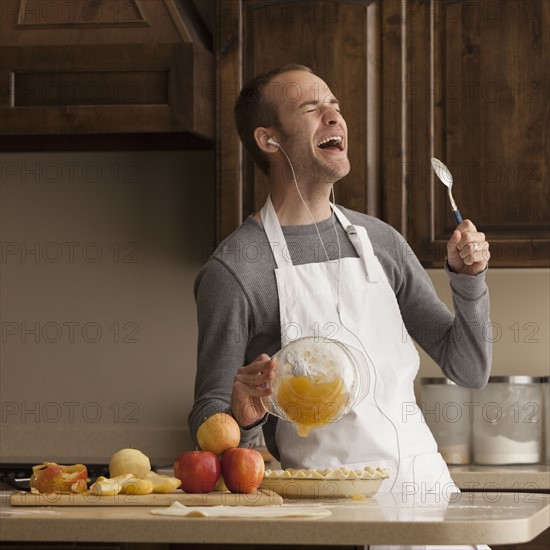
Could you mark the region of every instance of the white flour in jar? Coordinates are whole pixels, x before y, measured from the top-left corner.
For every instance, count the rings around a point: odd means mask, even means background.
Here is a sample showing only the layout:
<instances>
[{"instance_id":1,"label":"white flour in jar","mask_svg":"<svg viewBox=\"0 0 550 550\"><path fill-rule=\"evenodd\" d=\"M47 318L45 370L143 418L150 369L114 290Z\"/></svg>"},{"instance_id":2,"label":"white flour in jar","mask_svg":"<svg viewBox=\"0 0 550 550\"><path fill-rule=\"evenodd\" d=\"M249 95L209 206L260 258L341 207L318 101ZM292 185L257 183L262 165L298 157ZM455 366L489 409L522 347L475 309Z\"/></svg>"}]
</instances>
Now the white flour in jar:
<instances>
[{"instance_id":1,"label":"white flour in jar","mask_svg":"<svg viewBox=\"0 0 550 550\"><path fill-rule=\"evenodd\" d=\"M440 445L438 450L447 464L456 465L465 465L470 463L470 448L468 444L456 444L454 445L448 445L442 446Z\"/></svg>"},{"instance_id":2,"label":"white flour in jar","mask_svg":"<svg viewBox=\"0 0 550 550\"><path fill-rule=\"evenodd\" d=\"M527 464L538 463L540 459L540 444L538 440L522 442L513 440L502 435L496 436L474 437L474 462L478 464Z\"/></svg>"}]
</instances>

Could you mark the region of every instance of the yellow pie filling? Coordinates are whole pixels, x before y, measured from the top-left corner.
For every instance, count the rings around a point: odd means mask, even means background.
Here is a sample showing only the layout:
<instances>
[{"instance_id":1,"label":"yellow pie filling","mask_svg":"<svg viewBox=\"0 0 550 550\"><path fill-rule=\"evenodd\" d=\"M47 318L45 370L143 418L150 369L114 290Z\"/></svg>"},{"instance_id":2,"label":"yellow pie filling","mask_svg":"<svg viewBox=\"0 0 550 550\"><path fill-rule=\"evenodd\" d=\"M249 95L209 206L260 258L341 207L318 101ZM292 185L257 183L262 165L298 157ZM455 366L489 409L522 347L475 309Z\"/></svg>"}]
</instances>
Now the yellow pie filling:
<instances>
[{"instance_id":1,"label":"yellow pie filling","mask_svg":"<svg viewBox=\"0 0 550 550\"><path fill-rule=\"evenodd\" d=\"M330 379L320 376L314 377L286 375L281 378L278 384L276 392L276 400L288 419L296 424L298 434L303 437L308 436L311 430L328 424L340 418L348 403L349 395L341 378L337 377Z\"/></svg>"}]
</instances>

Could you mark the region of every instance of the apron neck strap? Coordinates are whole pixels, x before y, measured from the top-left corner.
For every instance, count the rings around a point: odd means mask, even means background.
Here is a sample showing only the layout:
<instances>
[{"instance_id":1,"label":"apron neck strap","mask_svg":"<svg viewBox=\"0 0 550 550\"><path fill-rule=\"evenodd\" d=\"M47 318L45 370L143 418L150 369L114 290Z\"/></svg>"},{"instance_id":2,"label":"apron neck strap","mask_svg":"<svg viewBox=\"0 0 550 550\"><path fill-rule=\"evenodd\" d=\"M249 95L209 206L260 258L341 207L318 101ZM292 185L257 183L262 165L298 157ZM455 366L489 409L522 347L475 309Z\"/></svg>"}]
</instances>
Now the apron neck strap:
<instances>
[{"instance_id":1,"label":"apron neck strap","mask_svg":"<svg viewBox=\"0 0 550 550\"><path fill-rule=\"evenodd\" d=\"M292 264L288 251L287 252L288 257L285 257L285 253L286 241L281 226L269 195L265 203L260 212L260 217L270 245L277 267L281 268ZM374 253L370 241L364 228L353 226L344 214L333 203L329 203L339 222L343 227L351 241L359 256L365 264L368 274L368 278L370 282L377 282L374 266Z\"/></svg>"},{"instance_id":2,"label":"apron neck strap","mask_svg":"<svg viewBox=\"0 0 550 550\"><path fill-rule=\"evenodd\" d=\"M284 250L286 242L281 226L271 200L270 194L260 212L260 217L278 268L283 267L291 262L290 257L285 257ZM347 231L351 224L344 214L332 203L330 203L331 208L342 226Z\"/></svg>"},{"instance_id":3,"label":"apron neck strap","mask_svg":"<svg viewBox=\"0 0 550 550\"><path fill-rule=\"evenodd\" d=\"M367 272L368 282L375 283L379 281L376 271L376 261L374 251L372 245L365 228L361 226L354 226L336 206L331 204L334 212L347 234L358 255L362 260L365 266Z\"/></svg>"},{"instance_id":4,"label":"apron neck strap","mask_svg":"<svg viewBox=\"0 0 550 550\"><path fill-rule=\"evenodd\" d=\"M338 220L346 232L348 231L348 226L349 228L352 224L351 223L343 213L335 204L331 203L330 204L332 209Z\"/></svg>"},{"instance_id":5,"label":"apron neck strap","mask_svg":"<svg viewBox=\"0 0 550 550\"><path fill-rule=\"evenodd\" d=\"M278 268L282 268L288 261L284 259L283 249L286 245L286 241L277 216L271 200L270 194L260 212L261 220L265 231L276 263Z\"/></svg>"}]
</instances>

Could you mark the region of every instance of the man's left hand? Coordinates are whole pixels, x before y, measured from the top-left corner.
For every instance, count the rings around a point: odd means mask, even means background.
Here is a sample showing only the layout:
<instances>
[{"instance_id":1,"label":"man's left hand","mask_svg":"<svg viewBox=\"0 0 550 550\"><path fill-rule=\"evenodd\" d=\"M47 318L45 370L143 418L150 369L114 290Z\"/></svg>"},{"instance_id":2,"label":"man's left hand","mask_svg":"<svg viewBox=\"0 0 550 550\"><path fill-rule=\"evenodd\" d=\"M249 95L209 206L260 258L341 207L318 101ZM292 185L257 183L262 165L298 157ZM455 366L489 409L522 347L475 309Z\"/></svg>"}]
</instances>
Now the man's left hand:
<instances>
[{"instance_id":1,"label":"man's left hand","mask_svg":"<svg viewBox=\"0 0 550 550\"><path fill-rule=\"evenodd\" d=\"M478 232L475 226L470 220L463 220L457 227L447 244L447 261L451 271L461 274L476 275L486 269L490 257L489 244L485 239L484 233Z\"/></svg>"}]
</instances>

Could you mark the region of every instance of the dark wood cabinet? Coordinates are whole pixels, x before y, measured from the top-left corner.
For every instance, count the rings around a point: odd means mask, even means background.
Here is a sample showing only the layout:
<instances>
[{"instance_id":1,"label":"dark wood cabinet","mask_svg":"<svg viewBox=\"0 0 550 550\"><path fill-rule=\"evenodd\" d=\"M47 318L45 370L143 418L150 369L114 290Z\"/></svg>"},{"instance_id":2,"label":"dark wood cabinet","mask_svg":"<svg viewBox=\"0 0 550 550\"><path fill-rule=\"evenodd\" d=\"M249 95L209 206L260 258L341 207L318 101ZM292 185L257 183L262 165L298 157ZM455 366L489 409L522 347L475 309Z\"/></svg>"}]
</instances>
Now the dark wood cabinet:
<instances>
[{"instance_id":1,"label":"dark wood cabinet","mask_svg":"<svg viewBox=\"0 0 550 550\"><path fill-rule=\"evenodd\" d=\"M139 146L139 136L154 136L147 143L155 149L154 142L166 144L170 135L178 145L210 148L214 131L214 65L211 38L192 2L179 0L118 0L109 2L85 0L53 0L43 1L9 0L0 4L0 140L4 150L46 150L50 139L56 148L62 143L81 148L102 149L102 141L110 150ZM122 136L118 143L112 136Z\"/></svg>"},{"instance_id":2,"label":"dark wood cabinet","mask_svg":"<svg viewBox=\"0 0 550 550\"><path fill-rule=\"evenodd\" d=\"M454 176L453 194L463 215L473 220L491 242L492 266L550 266L550 224L547 205L550 201L550 112L547 107L550 94L550 40L544 30L550 24L550 4L543 0L525 2L509 0L497 2L483 1L407 2L403 18L404 41L407 45L403 69L403 89L401 93L405 119L401 129L404 144L403 177L405 184L404 210L409 213L401 227L426 266L440 265L446 241L453 227L445 187L433 177L429 156L436 156L447 164ZM391 214L393 220L400 215L395 205Z\"/></svg>"},{"instance_id":3,"label":"dark wood cabinet","mask_svg":"<svg viewBox=\"0 0 550 550\"><path fill-rule=\"evenodd\" d=\"M335 186L337 203L384 219L402 232L426 267L443 265L446 242L454 226L444 186L435 178L429 159L435 155L448 165L454 177L453 193L463 216L471 219L491 242L492 267L550 267L550 221L547 208L550 192L549 98L550 94L550 42L547 31L550 20L550 3L544 0L504 0L500 2L457 0L310 0L226 0L218 4L215 50L217 63L218 239L225 237L249 214L264 203L268 183L242 150L233 124L232 109L239 87L256 73L291 62L306 64L322 77L339 99L349 128L350 174Z\"/></svg>"},{"instance_id":4,"label":"dark wood cabinet","mask_svg":"<svg viewBox=\"0 0 550 550\"><path fill-rule=\"evenodd\" d=\"M257 209L263 204L267 195L268 184L265 177L242 152L233 122L232 110L238 91L244 83L256 74L287 63L299 63L310 67L324 79L338 98L348 125L352 172L335 187L336 201L354 209L376 215L381 214L377 183L380 179L380 153L379 148L380 104L378 75L379 69L379 42L378 5L368 2L339 2L323 0L294 2L254 0L228 0L218 4L218 31L216 48L218 75L218 108L217 131L219 209L218 214L218 237L222 238L231 232L245 216Z\"/></svg>"}]
</instances>

